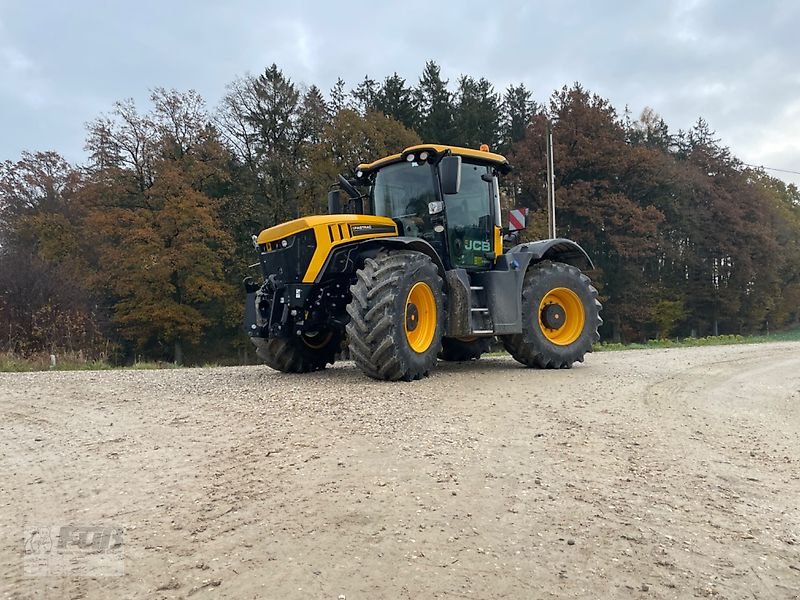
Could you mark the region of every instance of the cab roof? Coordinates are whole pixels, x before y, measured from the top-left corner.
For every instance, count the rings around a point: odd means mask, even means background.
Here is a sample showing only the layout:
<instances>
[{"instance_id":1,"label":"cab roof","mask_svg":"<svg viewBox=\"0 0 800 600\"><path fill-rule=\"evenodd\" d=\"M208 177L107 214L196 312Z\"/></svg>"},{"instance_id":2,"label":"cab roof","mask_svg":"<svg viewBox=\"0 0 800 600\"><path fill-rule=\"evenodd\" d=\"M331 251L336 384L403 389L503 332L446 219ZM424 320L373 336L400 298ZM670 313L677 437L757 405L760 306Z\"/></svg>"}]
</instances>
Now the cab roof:
<instances>
[{"instance_id":1,"label":"cab roof","mask_svg":"<svg viewBox=\"0 0 800 600\"><path fill-rule=\"evenodd\" d=\"M363 176L384 166L405 160L408 155L427 151L436 155L446 155L450 154L480 161L496 167L502 174L506 174L512 169L505 156L487 151L448 145L432 144L420 144L406 148L400 153L381 158L372 162L359 164L356 170L361 172Z\"/></svg>"}]
</instances>

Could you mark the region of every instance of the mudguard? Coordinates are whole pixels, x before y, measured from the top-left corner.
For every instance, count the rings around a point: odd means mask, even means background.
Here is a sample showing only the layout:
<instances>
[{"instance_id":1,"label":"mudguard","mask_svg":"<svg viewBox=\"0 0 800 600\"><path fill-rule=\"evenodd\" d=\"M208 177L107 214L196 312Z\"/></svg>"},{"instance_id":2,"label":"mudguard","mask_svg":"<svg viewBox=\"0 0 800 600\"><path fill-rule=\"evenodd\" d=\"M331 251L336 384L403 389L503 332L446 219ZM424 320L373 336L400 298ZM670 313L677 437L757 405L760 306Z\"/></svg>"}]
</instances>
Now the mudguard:
<instances>
[{"instance_id":1,"label":"mudguard","mask_svg":"<svg viewBox=\"0 0 800 600\"><path fill-rule=\"evenodd\" d=\"M570 264L582 270L592 270L594 266L587 253L575 242L562 238L525 243L516 246L497 258L494 270L476 273L473 276L475 282L484 287L488 306L493 319L495 333L499 335L515 334L522 332L521 311L521 298L525 275L530 264L546 260Z\"/></svg>"},{"instance_id":2,"label":"mudguard","mask_svg":"<svg viewBox=\"0 0 800 600\"><path fill-rule=\"evenodd\" d=\"M584 271L594 269L593 262L583 248L573 241L565 238L554 238L556 239L542 240L520 244L507 251L506 256L514 255L523 271L527 269L528 263L548 260L570 264Z\"/></svg>"},{"instance_id":3,"label":"mudguard","mask_svg":"<svg viewBox=\"0 0 800 600\"><path fill-rule=\"evenodd\" d=\"M316 283L320 281L329 273L329 268L334 267L331 272L343 272L355 268L351 256L367 254L371 252L377 253L380 249L387 248L416 251L428 255L436 266L441 276L445 280L445 269L440 257L430 243L420 238L404 236L390 236L360 240L340 246L336 251L331 253L316 279ZM343 255L347 256L343 261Z\"/></svg>"}]
</instances>

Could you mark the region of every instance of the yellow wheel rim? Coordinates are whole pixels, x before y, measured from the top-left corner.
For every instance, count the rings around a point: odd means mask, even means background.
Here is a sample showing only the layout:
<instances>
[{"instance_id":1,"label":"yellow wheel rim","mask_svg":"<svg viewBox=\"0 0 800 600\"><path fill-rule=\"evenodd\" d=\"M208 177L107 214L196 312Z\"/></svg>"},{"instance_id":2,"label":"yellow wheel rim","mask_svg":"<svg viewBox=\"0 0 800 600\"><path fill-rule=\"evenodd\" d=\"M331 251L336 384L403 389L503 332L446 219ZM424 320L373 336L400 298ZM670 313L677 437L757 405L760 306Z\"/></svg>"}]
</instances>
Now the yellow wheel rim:
<instances>
[{"instance_id":1,"label":"yellow wheel rim","mask_svg":"<svg viewBox=\"0 0 800 600\"><path fill-rule=\"evenodd\" d=\"M538 314L539 325L546 338L556 345L565 346L575 342L580 336L585 324L585 312L582 302L575 292L567 288L554 288L545 295L540 303Z\"/></svg>"},{"instance_id":2,"label":"yellow wheel rim","mask_svg":"<svg viewBox=\"0 0 800 600\"><path fill-rule=\"evenodd\" d=\"M417 282L411 289L407 298L404 314L405 335L411 349L418 353L422 353L429 349L435 334L437 319L437 310L434 295L429 285L423 282Z\"/></svg>"}]
</instances>

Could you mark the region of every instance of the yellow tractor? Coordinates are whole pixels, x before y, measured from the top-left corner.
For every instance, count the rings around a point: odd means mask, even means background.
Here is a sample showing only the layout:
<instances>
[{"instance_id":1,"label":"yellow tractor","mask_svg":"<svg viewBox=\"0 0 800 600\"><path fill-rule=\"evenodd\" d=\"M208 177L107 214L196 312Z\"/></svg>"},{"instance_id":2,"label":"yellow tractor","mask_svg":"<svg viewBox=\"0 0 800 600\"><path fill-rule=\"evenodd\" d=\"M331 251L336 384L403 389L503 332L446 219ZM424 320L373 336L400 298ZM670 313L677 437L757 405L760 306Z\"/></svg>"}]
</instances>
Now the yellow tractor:
<instances>
[{"instance_id":1,"label":"yellow tractor","mask_svg":"<svg viewBox=\"0 0 800 600\"><path fill-rule=\"evenodd\" d=\"M254 238L264 282L246 279L245 328L267 365L282 372L302 373L323 369L347 349L352 360L369 377L384 380L415 380L427 375L440 359L460 361L479 358L496 336L512 356L527 367L569 368L591 351L601 320L597 292L584 272L593 268L590 258L578 244L566 239L552 239L520 244L504 252L498 179L512 170L505 157L488 151L425 143L357 167L353 180L341 176L328 197L329 215L307 216L266 229Z\"/></svg>"}]
</instances>

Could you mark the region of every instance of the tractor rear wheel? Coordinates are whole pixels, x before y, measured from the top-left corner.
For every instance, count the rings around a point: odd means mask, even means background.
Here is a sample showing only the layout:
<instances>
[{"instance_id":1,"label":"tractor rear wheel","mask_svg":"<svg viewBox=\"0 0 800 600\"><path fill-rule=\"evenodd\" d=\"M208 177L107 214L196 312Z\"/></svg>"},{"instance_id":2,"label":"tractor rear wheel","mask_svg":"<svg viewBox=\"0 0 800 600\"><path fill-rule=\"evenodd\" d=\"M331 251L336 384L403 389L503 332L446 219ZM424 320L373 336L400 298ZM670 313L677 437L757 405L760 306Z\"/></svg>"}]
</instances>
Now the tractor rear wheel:
<instances>
[{"instance_id":1,"label":"tractor rear wheel","mask_svg":"<svg viewBox=\"0 0 800 600\"><path fill-rule=\"evenodd\" d=\"M287 338L251 338L256 345L258 356L270 367L281 372L292 373L303 373L321 370L329 364L334 364L337 355L341 350L342 334L334 331L328 331Z\"/></svg>"},{"instance_id":2,"label":"tractor rear wheel","mask_svg":"<svg viewBox=\"0 0 800 600\"><path fill-rule=\"evenodd\" d=\"M426 376L436 364L444 330L445 308L442 277L428 255L412 251L389 251L380 253L373 259L367 258L363 267L357 271L357 282L351 286L352 299L347 308L350 318L347 328L350 356L364 373L375 379L412 381Z\"/></svg>"},{"instance_id":3,"label":"tractor rear wheel","mask_svg":"<svg viewBox=\"0 0 800 600\"><path fill-rule=\"evenodd\" d=\"M442 349L439 355L440 360L456 362L475 360L479 359L481 355L489 351L491 347L492 338L473 338L471 339L447 338L442 339Z\"/></svg>"},{"instance_id":4,"label":"tractor rear wheel","mask_svg":"<svg viewBox=\"0 0 800 600\"><path fill-rule=\"evenodd\" d=\"M597 298L597 291L591 284L590 279L575 267L559 262L544 261L532 266L526 274L522 292L522 333L502 337L503 345L517 361L529 367L550 368L570 368L574 362L583 362L585 354L592 351L592 344L599 339L598 328L602 323L599 313L602 307Z\"/></svg>"}]
</instances>

